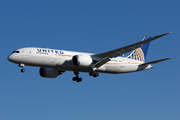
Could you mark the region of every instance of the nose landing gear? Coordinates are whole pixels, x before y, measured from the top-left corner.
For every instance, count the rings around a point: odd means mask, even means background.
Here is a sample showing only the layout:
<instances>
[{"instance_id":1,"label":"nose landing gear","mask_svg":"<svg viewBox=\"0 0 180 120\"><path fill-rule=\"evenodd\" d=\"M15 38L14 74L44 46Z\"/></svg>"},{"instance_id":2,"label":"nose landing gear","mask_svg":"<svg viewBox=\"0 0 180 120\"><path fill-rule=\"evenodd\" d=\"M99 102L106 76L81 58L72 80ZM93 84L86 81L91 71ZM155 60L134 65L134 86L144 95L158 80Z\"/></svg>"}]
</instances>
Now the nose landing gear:
<instances>
[{"instance_id":1,"label":"nose landing gear","mask_svg":"<svg viewBox=\"0 0 180 120\"><path fill-rule=\"evenodd\" d=\"M25 64L21 64L23 63L19 64L19 67L22 67L21 71L22 73L25 72L24 65L25 67Z\"/></svg>"}]
</instances>

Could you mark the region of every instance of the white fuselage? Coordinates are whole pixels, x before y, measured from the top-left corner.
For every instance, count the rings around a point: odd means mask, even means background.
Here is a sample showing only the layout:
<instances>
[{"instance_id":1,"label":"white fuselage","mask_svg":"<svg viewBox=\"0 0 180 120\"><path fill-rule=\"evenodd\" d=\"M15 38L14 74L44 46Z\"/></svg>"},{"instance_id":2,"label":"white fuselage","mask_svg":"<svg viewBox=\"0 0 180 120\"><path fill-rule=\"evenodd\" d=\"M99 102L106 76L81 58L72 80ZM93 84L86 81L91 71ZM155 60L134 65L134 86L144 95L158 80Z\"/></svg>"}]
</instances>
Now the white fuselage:
<instances>
[{"instance_id":1,"label":"white fuselage","mask_svg":"<svg viewBox=\"0 0 180 120\"><path fill-rule=\"evenodd\" d=\"M89 68L91 67L78 67L72 64L72 57L75 55L94 55L91 53L75 52L71 51L59 50L53 49L43 48L27 47L29 48L24 48L18 49L14 52L8 57L8 60L14 63L21 64L21 63L29 66L46 67L50 68L54 68L61 71L71 71L86 72L90 72L93 70ZM115 57L117 58L112 58L111 61L108 62L95 70L98 72L116 74L134 72L138 71L152 68L152 65L140 66L139 65L144 63L133 59L131 59L124 57Z\"/></svg>"}]
</instances>

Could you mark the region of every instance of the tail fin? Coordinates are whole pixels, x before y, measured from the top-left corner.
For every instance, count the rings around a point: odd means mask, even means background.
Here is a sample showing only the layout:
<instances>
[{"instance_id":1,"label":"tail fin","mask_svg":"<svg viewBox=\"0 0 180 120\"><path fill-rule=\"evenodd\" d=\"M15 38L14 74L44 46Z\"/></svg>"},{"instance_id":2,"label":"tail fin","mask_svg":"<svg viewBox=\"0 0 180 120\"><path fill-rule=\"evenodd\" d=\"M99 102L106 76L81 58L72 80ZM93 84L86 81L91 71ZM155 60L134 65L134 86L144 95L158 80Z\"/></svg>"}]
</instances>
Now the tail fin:
<instances>
[{"instance_id":1,"label":"tail fin","mask_svg":"<svg viewBox=\"0 0 180 120\"><path fill-rule=\"evenodd\" d=\"M145 44L144 44L140 47L134 50L128 57L128 58L140 61L145 62L146 57L150 42L149 42ZM151 36L145 36L142 41L152 38Z\"/></svg>"}]
</instances>

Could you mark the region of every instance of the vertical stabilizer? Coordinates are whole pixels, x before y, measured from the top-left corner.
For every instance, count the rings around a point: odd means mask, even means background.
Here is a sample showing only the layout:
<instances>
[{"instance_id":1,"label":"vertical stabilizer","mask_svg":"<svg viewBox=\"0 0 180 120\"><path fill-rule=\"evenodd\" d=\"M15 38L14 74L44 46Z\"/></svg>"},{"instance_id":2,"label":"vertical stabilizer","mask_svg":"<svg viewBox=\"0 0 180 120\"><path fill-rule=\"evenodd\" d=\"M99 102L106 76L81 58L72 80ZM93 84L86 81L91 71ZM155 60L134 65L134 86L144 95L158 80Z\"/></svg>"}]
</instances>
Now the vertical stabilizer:
<instances>
[{"instance_id":1,"label":"vertical stabilizer","mask_svg":"<svg viewBox=\"0 0 180 120\"><path fill-rule=\"evenodd\" d=\"M128 58L140 61L145 62L146 57L150 42L149 42L145 44L144 44L140 47L134 50L133 51L128 57ZM152 38L151 36L145 36L142 41Z\"/></svg>"}]
</instances>

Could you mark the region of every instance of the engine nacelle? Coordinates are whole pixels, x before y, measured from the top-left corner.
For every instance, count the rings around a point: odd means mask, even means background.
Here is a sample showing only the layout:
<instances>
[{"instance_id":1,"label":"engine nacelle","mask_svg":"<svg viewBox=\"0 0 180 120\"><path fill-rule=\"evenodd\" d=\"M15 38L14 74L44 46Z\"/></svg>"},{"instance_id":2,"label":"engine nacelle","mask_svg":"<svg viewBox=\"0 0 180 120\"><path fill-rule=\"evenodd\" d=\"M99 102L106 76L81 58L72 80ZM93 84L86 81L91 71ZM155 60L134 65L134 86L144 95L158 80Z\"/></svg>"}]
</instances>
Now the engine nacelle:
<instances>
[{"instance_id":1,"label":"engine nacelle","mask_svg":"<svg viewBox=\"0 0 180 120\"><path fill-rule=\"evenodd\" d=\"M43 68L41 67L39 71L39 73L41 77L50 78L56 78L60 73L60 71L53 68Z\"/></svg>"},{"instance_id":2,"label":"engine nacelle","mask_svg":"<svg viewBox=\"0 0 180 120\"><path fill-rule=\"evenodd\" d=\"M93 62L92 58L90 56L86 55L75 55L74 57L73 55L72 61L73 65L82 67L86 67L90 66Z\"/></svg>"}]
</instances>

